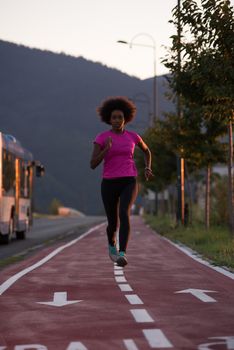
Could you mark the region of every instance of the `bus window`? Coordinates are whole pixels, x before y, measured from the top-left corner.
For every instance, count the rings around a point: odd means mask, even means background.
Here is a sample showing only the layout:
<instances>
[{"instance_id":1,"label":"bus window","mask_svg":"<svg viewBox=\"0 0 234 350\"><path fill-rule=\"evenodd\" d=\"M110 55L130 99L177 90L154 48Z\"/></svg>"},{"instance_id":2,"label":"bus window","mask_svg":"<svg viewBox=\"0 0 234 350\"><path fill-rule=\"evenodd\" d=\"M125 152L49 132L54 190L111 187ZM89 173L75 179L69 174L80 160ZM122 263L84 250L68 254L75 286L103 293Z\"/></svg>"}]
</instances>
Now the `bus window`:
<instances>
[{"instance_id":1,"label":"bus window","mask_svg":"<svg viewBox=\"0 0 234 350\"><path fill-rule=\"evenodd\" d=\"M20 160L20 197L25 198L29 198L29 173L26 162L25 162L22 160Z\"/></svg>"},{"instance_id":2,"label":"bus window","mask_svg":"<svg viewBox=\"0 0 234 350\"><path fill-rule=\"evenodd\" d=\"M30 192L31 194L30 185L30 167L27 165L25 168L25 194L26 198L30 198Z\"/></svg>"},{"instance_id":3,"label":"bus window","mask_svg":"<svg viewBox=\"0 0 234 350\"><path fill-rule=\"evenodd\" d=\"M9 152L4 149L3 152L3 165L2 169L3 173L3 179L2 190L4 195L7 196L14 196L15 192L15 157Z\"/></svg>"}]
</instances>

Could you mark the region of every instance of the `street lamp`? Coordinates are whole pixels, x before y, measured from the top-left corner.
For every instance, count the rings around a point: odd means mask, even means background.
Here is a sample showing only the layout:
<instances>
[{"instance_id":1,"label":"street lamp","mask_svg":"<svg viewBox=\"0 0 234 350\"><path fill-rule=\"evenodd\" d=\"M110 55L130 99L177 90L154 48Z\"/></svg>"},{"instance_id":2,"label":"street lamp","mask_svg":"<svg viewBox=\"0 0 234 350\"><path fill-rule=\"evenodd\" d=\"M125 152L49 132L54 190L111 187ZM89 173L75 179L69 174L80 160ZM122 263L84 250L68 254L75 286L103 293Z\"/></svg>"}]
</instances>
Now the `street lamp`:
<instances>
[{"instance_id":1,"label":"street lamp","mask_svg":"<svg viewBox=\"0 0 234 350\"><path fill-rule=\"evenodd\" d=\"M156 108L158 107L157 104L157 97L156 78L156 44L154 38L150 35L146 33L138 33L132 38L130 42L128 42L123 40L119 40L116 42L123 44L128 44L131 49L133 45L134 46L139 46L151 48L153 49L153 70L154 74L153 79L153 118L155 122L157 114ZM152 44L148 44L134 43L134 40L140 36L145 36L149 38L152 42Z\"/></svg>"}]
</instances>

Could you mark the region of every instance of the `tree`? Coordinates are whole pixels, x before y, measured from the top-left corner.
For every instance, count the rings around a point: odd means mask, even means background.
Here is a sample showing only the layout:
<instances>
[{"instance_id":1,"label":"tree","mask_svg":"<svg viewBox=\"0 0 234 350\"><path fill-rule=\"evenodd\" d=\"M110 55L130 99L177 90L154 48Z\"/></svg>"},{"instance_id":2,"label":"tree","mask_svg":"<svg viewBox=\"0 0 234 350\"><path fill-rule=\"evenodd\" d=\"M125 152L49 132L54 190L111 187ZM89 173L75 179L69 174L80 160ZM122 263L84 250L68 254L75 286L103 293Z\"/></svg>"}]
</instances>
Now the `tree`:
<instances>
[{"instance_id":1,"label":"tree","mask_svg":"<svg viewBox=\"0 0 234 350\"><path fill-rule=\"evenodd\" d=\"M51 202L50 206L49 207L49 213L53 215L58 215L58 211L60 206L61 208L62 204L57 198L54 198Z\"/></svg>"},{"instance_id":2,"label":"tree","mask_svg":"<svg viewBox=\"0 0 234 350\"><path fill-rule=\"evenodd\" d=\"M224 132L225 129L223 125L212 120L205 124L202 124L202 119L200 114L196 115L196 111L191 107L184 110L183 118L178 118L175 114L168 115L165 124L167 136L167 144L170 145L170 149L176 153L180 153L185 160L185 172L189 184L188 169L190 173L196 172L200 169L205 167L207 168L206 185L206 206L205 211L206 223L206 227L209 228L210 208L210 188L211 166L217 163L225 163L225 156L226 144L220 142L220 137ZM190 207L192 210L192 201L190 198Z\"/></svg>"},{"instance_id":3,"label":"tree","mask_svg":"<svg viewBox=\"0 0 234 350\"><path fill-rule=\"evenodd\" d=\"M199 112L202 118L202 123L206 125L207 130L212 129L212 123L215 121L219 130L223 130L223 125L228 123L229 131L229 217L231 231L234 233L234 214L233 209L234 205L232 164L233 164L232 126L234 118L233 106L234 102L234 29L233 9L228 0L201 0L201 9L194 0L184 0L182 3L182 8L176 7L173 12L174 18L172 22L176 25L180 21L181 28L185 28L181 36L176 35L172 36L173 42L169 58L164 61L167 67L169 67L172 73L171 86L174 92L183 96L184 107L196 113ZM182 61L178 63L177 56L177 51L181 52L182 57ZM212 145L214 138L210 138L208 144ZM186 39L186 33L189 38L189 40ZM180 69L177 68L180 63Z\"/></svg>"},{"instance_id":4,"label":"tree","mask_svg":"<svg viewBox=\"0 0 234 350\"><path fill-rule=\"evenodd\" d=\"M151 150L153 162L152 163L152 169L154 176L151 181L146 181L144 175L144 167L145 167L143 158L140 153L136 153L136 160L139 170L139 175L140 181L146 189L148 188L152 190L157 193L163 191L170 184L176 179L176 159L175 154L171 148L169 143L167 139L167 135L166 131L165 122L161 121L156 121L154 126L146 130L147 131L143 134L143 138Z\"/></svg>"}]
</instances>

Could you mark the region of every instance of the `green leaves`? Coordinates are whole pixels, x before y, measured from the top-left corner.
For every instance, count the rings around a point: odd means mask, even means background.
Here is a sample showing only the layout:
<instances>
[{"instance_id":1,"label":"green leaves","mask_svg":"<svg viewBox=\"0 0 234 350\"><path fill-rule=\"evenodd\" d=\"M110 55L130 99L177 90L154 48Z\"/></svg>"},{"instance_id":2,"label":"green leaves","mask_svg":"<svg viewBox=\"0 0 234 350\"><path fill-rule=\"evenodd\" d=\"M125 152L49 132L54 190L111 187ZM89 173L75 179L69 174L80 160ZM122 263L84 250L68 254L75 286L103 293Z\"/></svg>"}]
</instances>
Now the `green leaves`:
<instances>
[{"instance_id":1,"label":"green leaves","mask_svg":"<svg viewBox=\"0 0 234 350\"><path fill-rule=\"evenodd\" d=\"M171 146L170 140L168 136L167 129L167 125L161 121L157 121L153 127L147 130L143 136L144 141L146 142L150 149L152 153L153 162L152 165L152 169L155 176L150 182L146 182L144 176L144 161L141 153L137 154L137 161L138 167L140 171L139 175L142 183L144 183L145 187L154 190L160 191L166 188L169 184L173 182L176 176L176 157L174 152Z\"/></svg>"},{"instance_id":2,"label":"green leaves","mask_svg":"<svg viewBox=\"0 0 234 350\"><path fill-rule=\"evenodd\" d=\"M200 8L194 0L183 0L180 11L178 7L175 8L173 14L173 23L178 27L179 23L182 31L172 36L173 41L170 50L171 55L164 60L165 65L171 70L172 77L170 85L176 94L181 94L187 105L195 103L205 110L203 110L204 117L211 118L215 118L226 121L233 116L234 94L234 14L230 1L224 0L202 0ZM178 63L178 51L181 55L181 64Z\"/></svg>"},{"instance_id":3,"label":"green leaves","mask_svg":"<svg viewBox=\"0 0 234 350\"><path fill-rule=\"evenodd\" d=\"M178 151L183 149L183 156L195 167L200 167L220 161L224 162L226 145L220 143L220 139L226 132L226 125L231 117L234 122L234 15L233 8L228 0L201 0L200 8L195 0L181 0L181 6L174 8L172 21L177 29L177 34L172 36L172 44L168 55L163 61L166 67L170 69L169 85L173 96L180 96L180 102L183 111L181 115L167 115L167 136L171 143L172 149Z\"/></svg>"},{"instance_id":4,"label":"green leaves","mask_svg":"<svg viewBox=\"0 0 234 350\"><path fill-rule=\"evenodd\" d=\"M201 0L201 6L194 0L181 0L173 10L173 17L171 22L176 26L177 33L171 36L172 43L163 62L170 71L168 82L170 90L168 96L177 103L178 114L168 114L164 122L159 122L144 135L144 137L152 149L153 153L155 180L158 190L162 190L176 179L176 168L175 161L176 155L185 158L189 171L194 173L202 168L227 161L227 142L224 142L224 136L227 132L227 125L230 120L234 122L234 12L229 0ZM231 186L229 192L232 193Z\"/></svg>"}]
</instances>

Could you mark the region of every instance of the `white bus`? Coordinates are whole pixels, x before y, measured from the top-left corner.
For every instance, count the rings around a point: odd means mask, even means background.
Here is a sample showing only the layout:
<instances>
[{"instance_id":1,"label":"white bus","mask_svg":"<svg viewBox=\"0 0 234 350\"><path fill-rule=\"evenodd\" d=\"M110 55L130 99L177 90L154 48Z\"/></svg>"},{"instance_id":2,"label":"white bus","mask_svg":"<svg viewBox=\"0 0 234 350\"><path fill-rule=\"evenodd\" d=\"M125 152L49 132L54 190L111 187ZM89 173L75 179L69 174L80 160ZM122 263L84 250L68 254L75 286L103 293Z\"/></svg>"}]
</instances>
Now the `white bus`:
<instances>
[{"instance_id":1,"label":"white bus","mask_svg":"<svg viewBox=\"0 0 234 350\"><path fill-rule=\"evenodd\" d=\"M11 135L4 134L0 132L0 242L7 244L10 242L15 233L17 239L24 239L27 231L28 231L32 224L32 207L33 185L34 172L38 176L42 176L44 173L44 169L40 162L34 161L33 156L29 151L22 147L20 143Z\"/></svg>"}]
</instances>

